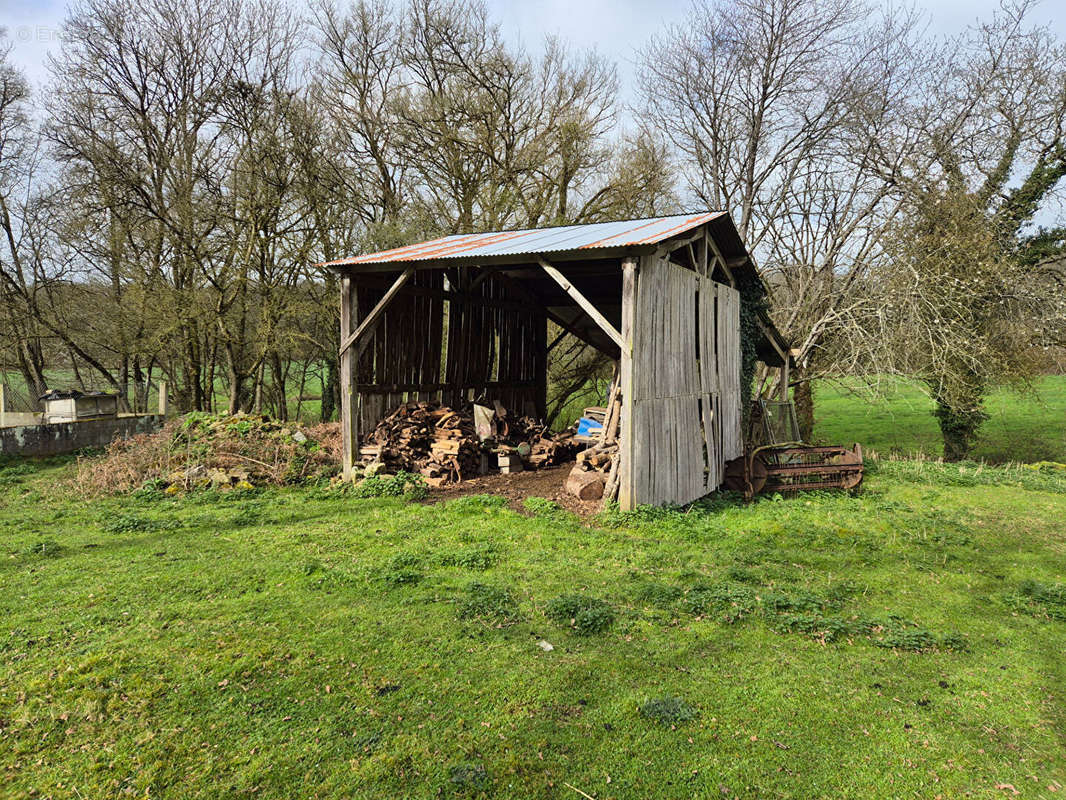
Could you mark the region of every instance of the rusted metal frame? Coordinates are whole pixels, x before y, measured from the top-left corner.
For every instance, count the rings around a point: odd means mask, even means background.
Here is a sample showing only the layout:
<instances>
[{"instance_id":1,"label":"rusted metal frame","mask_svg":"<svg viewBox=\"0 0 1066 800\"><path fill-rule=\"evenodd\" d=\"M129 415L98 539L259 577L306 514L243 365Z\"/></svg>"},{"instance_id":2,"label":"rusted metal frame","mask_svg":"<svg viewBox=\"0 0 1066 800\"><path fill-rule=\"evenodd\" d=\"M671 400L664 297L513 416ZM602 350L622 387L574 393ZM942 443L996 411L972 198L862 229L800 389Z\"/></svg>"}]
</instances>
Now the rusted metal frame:
<instances>
[{"instance_id":1,"label":"rusted metal frame","mask_svg":"<svg viewBox=\"0 0 1066 800\"><path fill-rule=\"evenodd\" d=\"M349 334L341 343L340 351L342 355L351 347L365 337L369 339L368 334L374 330L382 318L384 311L415 272L415 267L409 267L397 278L382 298L355 330ZM356 358L361 354L365 344L356 349Z\"/></svg>"},{"instance_id":2,"label":"rusted metal frame","mask_svg":"<svg viewBox=\"0 0 1066 800\"><path fill-rule=\"evenodd\" d=\"M857 473L863 470L862 465L792 465L768 466L768 479L772 477L785 478L796 476L825 475L840 475Z\"/></svg>"},{"instance_id":3,"label":"rusted metal frame","mask_svg":"<svg viewBox=\"0 0 1066 800\"><path fill-rule=\"evenodd\" d=\"M538 262L544 270L577 304L609 337L620 349L624 347L624 341L621 335L592 303L585 298L583 294L575 287L569 281L559 270L542 258L538 258Z\"/></svg>"}]
</instances>

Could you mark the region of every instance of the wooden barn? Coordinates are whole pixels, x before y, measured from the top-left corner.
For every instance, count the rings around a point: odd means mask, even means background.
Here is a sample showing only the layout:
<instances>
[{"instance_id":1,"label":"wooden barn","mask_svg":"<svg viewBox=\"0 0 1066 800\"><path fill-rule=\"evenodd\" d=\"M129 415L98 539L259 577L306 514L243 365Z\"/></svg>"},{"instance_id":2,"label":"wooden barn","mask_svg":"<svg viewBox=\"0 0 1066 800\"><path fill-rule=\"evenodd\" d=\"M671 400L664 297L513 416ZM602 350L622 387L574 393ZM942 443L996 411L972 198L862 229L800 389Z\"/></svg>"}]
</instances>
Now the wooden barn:
<instances>
[{"instance_id":1,"label":"wooden barn","mask_svg":"<svg viewBox=\"0 0 1066 800\"><path fill-rule=\"evenodd\" d=\"M341 277L341 390L345 472L350 474L361 431L369 430L390 411L409 400L432 400L455 406L484 396L518 412L543 416L546 403L549 320L619 362L621 406L619 429L618 501L621 508L692 501L721 486L724 462L742 454L742 349L747 345L765 364L781 368L781 385L787 389L788 347L763 313L754 313L747 343L741 325L742 292L763 289L753 263L728 213L709 212L648 219L450 236L392 250L327 262Z\"/></svg>"}]
</instances>

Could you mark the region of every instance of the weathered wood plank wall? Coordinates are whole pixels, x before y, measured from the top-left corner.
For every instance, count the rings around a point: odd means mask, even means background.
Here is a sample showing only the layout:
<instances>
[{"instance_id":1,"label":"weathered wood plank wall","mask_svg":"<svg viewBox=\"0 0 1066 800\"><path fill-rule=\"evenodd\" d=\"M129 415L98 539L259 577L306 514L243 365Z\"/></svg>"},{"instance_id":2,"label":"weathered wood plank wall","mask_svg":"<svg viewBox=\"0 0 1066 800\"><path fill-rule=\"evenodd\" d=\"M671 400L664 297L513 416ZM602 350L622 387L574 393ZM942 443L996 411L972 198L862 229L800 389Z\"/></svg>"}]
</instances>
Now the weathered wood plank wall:
<instances>
[{"instance_id":1,"label":"weathered wood plank wall","mask_svg":"<svg viewBox=\"0 0 1066 800\"><path fill-rule=\"evenodd\" d=\"M513 413L543 416L546 407L547 329L545 313L513 293L505 281L491 275L483 278L477 269L418 271L387 307L382 320L355 368L359 406L359 428L364 432L372 430L381 419L401 404L415 399L458 405L484 394L488 400L497 400ZM373 277L356 276L359 318L363 318L384 295L389 281Z\"/></svg>"},{"instance_id":2,"label":"weathered wood plank wall","mask_svg":"<svg viewBox=\"0 0 1066 800\"><path fill-rule=\"evenodd\" d=\"M738 455L741 441L739 292L661 258L647 257L641 260L632 301L631 317L625 333L632 341L630 396L623 400L629 406L629 432L623 431L625 456L619 498L622 508L643 504L688 503L720 486L724 462Z\"/></svg>"}]
</instances>

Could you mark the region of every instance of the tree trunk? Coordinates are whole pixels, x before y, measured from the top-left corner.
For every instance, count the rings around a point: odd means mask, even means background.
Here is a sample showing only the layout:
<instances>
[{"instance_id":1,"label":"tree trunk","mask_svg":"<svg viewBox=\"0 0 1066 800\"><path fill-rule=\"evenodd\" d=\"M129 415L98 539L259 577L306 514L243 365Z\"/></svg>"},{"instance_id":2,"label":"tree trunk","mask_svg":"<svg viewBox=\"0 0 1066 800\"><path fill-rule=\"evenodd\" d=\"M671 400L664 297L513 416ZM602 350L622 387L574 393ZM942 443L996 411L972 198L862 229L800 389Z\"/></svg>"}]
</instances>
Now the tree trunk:
<instances>
[{"instance_id":1,"label":"tree trunk","mask_svg":"<svg viewBox=\"0 0 1066 800\"><path fill-rule=\"evenodd\" d=\"M119 373L119 411L123 413L127 413L131 412L129 389L130 369L129 357L124 355L122 358Z\"/></svg>"},{"instance_id":2,"label":"tree trunk","mask_svg":"<svg viewBox=\"0 0 1066 800\"><path fill-rule=\"evenodd\" d=\"M43 369L43 358L38 342L25 340L19 343L17 350L19 365L28 389L34 410L40 410L42 406L38 398L48 390L47 383Z\"/></svg>"},{"instance_id":3,"label":"tree trunk","mask_svg":"<svg viewBox=\"0 0 1066 800\"><path fill-rule=\"evenodd\" d=\"M944 451L943 456L945 461L954 462L965 460L969 457L976 440L979 428L989 418L981 406L981 399L977 400L965 408L959 408L949 404L939 397L934 412L941 430Z\"/></svg>"},{"instance_id":4,"label":"tree trunk","mask_svg":"<svg viewBox=\"0 0 1066 800\"><path fill-rule=\"evenodd\" d=\"M256 372L254 388L253 413L261 415L263 407L265 360L261 360Z\"/></svg>"},{"instance_id":5,"label":"tree trunk","mask_svg":"<svg viewBox=\"0 0 1066 800\"><path fill-rule=\"evenodd\" d=\"M68 349L68 354L71 364L74 377L82 392L89 392L78 367L77 360L72 350Z\"/></svg>"},{"instance_id":6,"label":"tree trunk","mask_svg":"<svg viewBox=\"0 0 1066 800\"><path fill-rule=\"evenodd\" d=\"M339 386L338 363L337 357L326 359L325 366L325 377L322 387L320 417L321 422L327 422L333 419L339 400Z\"/></svg>"},{"instance_id":7,"label":"tree trunk","mask_svg":"<svg viewBox=\"0 0 1066 800\"><path fill-rule=\"evenodd\" d=\"M793 400L795 405L796 415L801 440L805 442L812 442L815 418L814 413L814 395L811 381L800 377L799 382L795 384L793 391Z\"/></svg>"},{"instance_id":8,"label":"tree trunk","mask_svg":"<svg viewBox=\"0 0 1066 800\"><path fill-rule=\"evenodd\" d=\"M277 350L271 352L270 356L272 377L272 392L274 396L276 405L275 412L275 418L282 421L288 421L287 392L287 370Z\"/></svg>"},{"instance_id":9,"label":"tree trunk","mask_svg":"<svg viewBox=\"0 0 1066 800\"><path fill-rule=\"evenodd\" d=\"M147 413L147 403L145 377L142 369L139 355L134 355L132 366L132 373L134 410L138 413Z\"/></svg>"}]
</instances>

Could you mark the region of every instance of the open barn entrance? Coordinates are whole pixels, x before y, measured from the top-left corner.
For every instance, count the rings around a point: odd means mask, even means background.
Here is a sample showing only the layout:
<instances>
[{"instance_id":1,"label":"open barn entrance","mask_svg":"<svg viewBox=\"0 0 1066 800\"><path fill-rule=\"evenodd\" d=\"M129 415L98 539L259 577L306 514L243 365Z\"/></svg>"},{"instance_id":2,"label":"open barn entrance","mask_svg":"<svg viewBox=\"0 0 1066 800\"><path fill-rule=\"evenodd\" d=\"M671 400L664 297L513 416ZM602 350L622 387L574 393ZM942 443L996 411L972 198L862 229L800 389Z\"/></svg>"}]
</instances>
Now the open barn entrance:
<instances>
[{"instance_id":1,"label":"open barn entrance","mask_svg":"<svg viewBox=\"0 0 1066 800\"><path fill-rule=\"evenodd\" d=\"M528 463L546 410L547 368L552 348L567 333L600 351L615 363L615 380L597 432L573 448L580 452L578 472L602 472L606 498L616 497L624 510L642 503L687 503L719 487L725 461L741 454L741 327L737 274L759 281L728 214L709 212L702 214L534 230L452 236L391 251L329 262L341 274L341 344L342 421L346 475L361 462L381 457L380 426L386 421L421 416L420 424L401 426L407 438L431 436L442 453L459 413L461 426L482 421L477 441L505 442L499 462L481 468L515 466L509 450ZM781 347L760 337L757 347L771 356ZM440 465L432 458L419 468L431 472Z\"/></svg>"}]
</instances>

